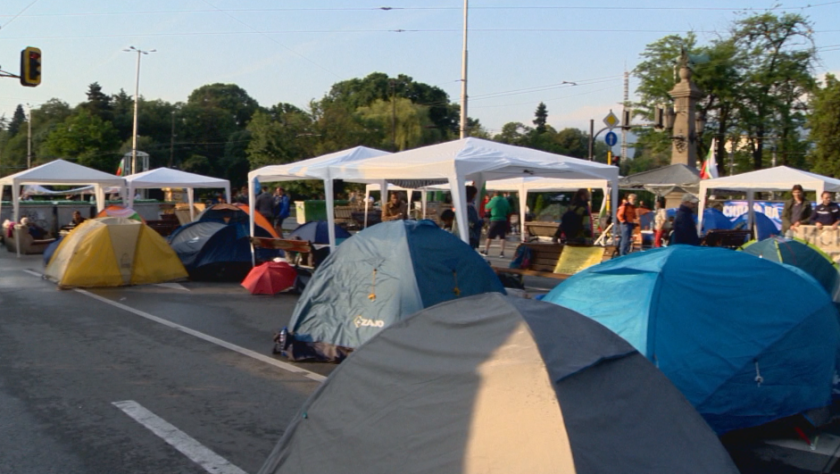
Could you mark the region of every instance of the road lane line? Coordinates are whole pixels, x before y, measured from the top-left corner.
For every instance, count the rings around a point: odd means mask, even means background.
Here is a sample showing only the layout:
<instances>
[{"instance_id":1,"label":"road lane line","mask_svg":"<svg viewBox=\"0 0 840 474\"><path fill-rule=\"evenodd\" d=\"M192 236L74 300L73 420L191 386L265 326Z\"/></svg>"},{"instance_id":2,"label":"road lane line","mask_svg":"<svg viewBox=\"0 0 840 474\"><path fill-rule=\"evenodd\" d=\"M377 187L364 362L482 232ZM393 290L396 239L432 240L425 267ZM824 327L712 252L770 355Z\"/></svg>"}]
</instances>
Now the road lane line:
<instances>
[{"instance_id":1,"label":"road lane line","mask_svg":"<svg viewBox=\"0 0 840 474\"><path fill-rule=\"evenodd\" d=\"M117 302L108 299L81 289L75 289L74 291L126 311L185 333L206 341L220 346L246 356L296 374L300 374L314 381L323 382L327 377L278 360L236 345L167 320ZM40 278L44 275L27 269L22 271Z\"/></svg>"},{"instance_id":2,"label":"road lane line","mask_svg":"<svg viewBox=\"0 0 840 474\"><path fill-rule=\"evenodd\" d=\"M170 321L114 301L108 299L81 289L75 289L74 291L113 306L150 320L183 332L198 338L260 361L293 373L301 374L310 379L320 382L324 381L326 377L322 375L309 371L250 350Z\"/></svg>"},{"instance_id":3,"label":"road lane line","mask_svg":"<svg viewBox=\"0 0 840 474\"><path fill-rule=\"evenodd\" d=\"M199 465L207 471L214 474L247 474L245 471L234 465L177 428L145 408L133 400L112 402L112 404L179 451L192 461Z\"/></svg>"}]
</instances>

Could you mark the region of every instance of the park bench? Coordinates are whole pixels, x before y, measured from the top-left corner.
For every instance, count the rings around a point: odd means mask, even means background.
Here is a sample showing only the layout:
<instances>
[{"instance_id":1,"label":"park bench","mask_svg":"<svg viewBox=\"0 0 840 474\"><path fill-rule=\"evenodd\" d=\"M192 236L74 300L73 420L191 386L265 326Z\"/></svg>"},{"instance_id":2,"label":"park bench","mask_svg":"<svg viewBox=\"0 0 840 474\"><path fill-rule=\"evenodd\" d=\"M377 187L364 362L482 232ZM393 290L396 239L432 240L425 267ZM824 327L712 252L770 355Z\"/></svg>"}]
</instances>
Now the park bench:
<instances>
[{"instance_id":1,"label":"park bench","mask_svg":"<svg viewBox=\"0 0 840 474\"><path fill-rule=\"evenodd\" d=\"M353 206L335 206L334 210L334 214L335 224L336 224L345 228L350 227L355 227L356 223L354 219L352 214L357 208Z\"/></svg>"},{"instance_id":2,"label":"park bench","mask_svg":"<svg viewBox=\"0 0 840 474\"><path fill-rule=\"evenodd\" d=\"M310 241L260 237L250 237L250 240L255 249L276 249L283 250L286 255L286 259L290 264L312 267L317 267L317 264L328 255L329 247L324 247L316 248Z\"/></svg>"},{"instance_id":3,"label":"park bench","mask_svg":"<svg viewBox=\"0 0 840 474\"><path fill-rule=\"evenodd\" d=\"M611 259L614 255L616 251L614 246L599 247L585 246L578 246L566 244L543 243L537 242L528 242L519 245L527 246L531 253L531 258L527 268L510 268L493 266L492 269L498 274L511 274L516 275L520 283L523 283L524 276L536 276L563 280L572 275L574 271L569 273L555 273L554 271L563 252L564 248L569 247L593 248L600 249L600 261Z\"/></svg>"},{"instance_id":4,"label":"park bench","mask_svg":"<svg viewBox=\"0 0 840 474\"><path fill-rule=\"evenodd\" d=\"M146 224L151 228L164 237L171 235L177 228L181 226L181 223L175 214L163 214L160 220L147 220Z\"/></svg>"}]
</instances>

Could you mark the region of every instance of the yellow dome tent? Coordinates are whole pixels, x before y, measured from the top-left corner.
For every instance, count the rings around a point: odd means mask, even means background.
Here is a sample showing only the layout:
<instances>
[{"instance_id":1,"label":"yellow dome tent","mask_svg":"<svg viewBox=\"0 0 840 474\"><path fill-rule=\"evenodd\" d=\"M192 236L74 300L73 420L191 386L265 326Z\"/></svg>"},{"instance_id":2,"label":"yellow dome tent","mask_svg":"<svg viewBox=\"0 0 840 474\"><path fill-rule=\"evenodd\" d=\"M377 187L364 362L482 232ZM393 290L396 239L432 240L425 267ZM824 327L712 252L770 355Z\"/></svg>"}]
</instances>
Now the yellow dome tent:
<instances>
[{"instance_id":1,"label":"yellow dome tent","mask_svg":"<svg viewBox=\"0 0 840 474\"><path fill-rule=\"evenodd\" d=\"M46 267L45 276L63 288L72 287L104 287L158 283L187 278L188 274L176 254L164 239L155 231L141 222L124 218L106 217L88 220L71 231L59 245Z\"/></svg>"}]
</instances>

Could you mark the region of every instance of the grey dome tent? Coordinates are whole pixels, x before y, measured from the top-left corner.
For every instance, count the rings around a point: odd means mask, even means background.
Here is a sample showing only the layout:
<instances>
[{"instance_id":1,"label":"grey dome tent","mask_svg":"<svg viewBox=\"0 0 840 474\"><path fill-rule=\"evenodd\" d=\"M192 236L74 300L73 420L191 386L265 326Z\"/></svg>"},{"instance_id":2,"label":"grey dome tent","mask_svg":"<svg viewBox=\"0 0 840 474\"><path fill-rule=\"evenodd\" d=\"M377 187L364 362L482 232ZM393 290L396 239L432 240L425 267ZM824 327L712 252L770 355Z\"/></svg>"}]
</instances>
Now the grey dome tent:
<instances>
[{"instance_id":1,"label":"grey dome tent","mask_svg":"<svg viewBox=\"0 0 840 474\"><path fill-rule=\"evenodd\" d=\"M734 473L738 471L713 432L674 386L644 357L613 332L571 310L537 301L487 293L438 304L384 329L347 358L308 399L260 470L261 474L341 472L345 474L480 473Z\"/></svg>"}]
</instances>

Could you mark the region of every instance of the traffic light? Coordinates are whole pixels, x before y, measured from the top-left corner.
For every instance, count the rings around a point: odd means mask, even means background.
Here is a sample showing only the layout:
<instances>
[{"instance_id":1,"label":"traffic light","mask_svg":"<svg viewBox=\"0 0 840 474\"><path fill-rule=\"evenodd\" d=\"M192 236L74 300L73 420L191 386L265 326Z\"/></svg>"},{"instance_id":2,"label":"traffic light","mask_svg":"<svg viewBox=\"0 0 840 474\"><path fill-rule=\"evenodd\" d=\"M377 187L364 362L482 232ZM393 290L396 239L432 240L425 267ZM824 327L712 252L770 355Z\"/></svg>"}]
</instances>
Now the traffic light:
<instances>
[{"instance_id":1,"label":"traffic light","mask_svg":"<svg viewBox=\"0 0 840 474\"><path fill-rule=\"evenodd\" d=\"M620 155L614 155L612 159L612 164L618 167L620 167L620 163L621 157Z\"/></svg>"},{"instance_id":2,"label":"traffic light","mask_svg":"<svg viewBox=\"0 0 840 474\"><path fill-rule=\"evenodd\" d=\"M28 47L21 51L20 81L23 86L34 87L38 86L41 82L41 49L33 47Z\"/></svg>"}]
</instances>

